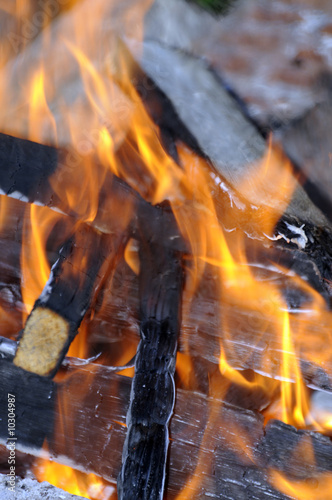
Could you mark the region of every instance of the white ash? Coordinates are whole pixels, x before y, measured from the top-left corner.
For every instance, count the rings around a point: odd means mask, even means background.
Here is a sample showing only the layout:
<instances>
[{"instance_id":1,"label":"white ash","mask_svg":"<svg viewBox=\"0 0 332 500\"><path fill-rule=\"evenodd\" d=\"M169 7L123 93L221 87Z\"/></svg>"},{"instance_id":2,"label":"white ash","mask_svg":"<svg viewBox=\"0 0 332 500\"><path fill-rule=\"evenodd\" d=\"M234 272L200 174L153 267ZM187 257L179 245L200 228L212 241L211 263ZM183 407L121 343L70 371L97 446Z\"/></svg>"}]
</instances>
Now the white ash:
<instances>
[{"instance_id":1,"label":"white ash","mask_svg":"<svg viewBox=\"0 0 332 500\"><path fill-rule=\"evenodd\" d=\"M23 479L16 477L14 492L10 490L10 484L7 476L3 474L0 474L0 500L41 500L39 499L48 500L78 500L83 499L83 497L70 494L60 489L53 486L45 481L41 483L33 479L27 478Z\"/></svg>"},{"instance_id":2,"label":"white ash","mask_svg":"<svg viewBox=\"0 0 332 500\"><path fill-rule=\"evenodd\" d=\"M303 224L299 227L296 226L289 223L285 221L285 223L288 229L293 232L294 237L290 238L285 235L279 231L277 235L271 237L264 233L265 236L269 239L273 241L280 240L278 239L283 239L288 243L293 243L297 245L299 249L303 250L308 242L308 238L303 228L304 228L305 224Z\"/></svg>"}]
</instances>

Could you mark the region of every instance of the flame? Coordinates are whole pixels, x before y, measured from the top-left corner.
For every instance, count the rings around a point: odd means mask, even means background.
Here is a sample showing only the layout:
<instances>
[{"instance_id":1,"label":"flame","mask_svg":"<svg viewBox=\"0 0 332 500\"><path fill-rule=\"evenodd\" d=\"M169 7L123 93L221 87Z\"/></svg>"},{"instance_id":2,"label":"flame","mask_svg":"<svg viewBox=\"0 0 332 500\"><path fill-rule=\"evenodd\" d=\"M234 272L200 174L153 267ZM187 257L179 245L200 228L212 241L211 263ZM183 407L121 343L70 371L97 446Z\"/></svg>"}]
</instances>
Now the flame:
<instances>
[{"instance_id":1,"label":"flame","mask_svg":"<svg viewBox=\"0 0 332 500\"><path fill-rule=\"evenodd\" d=\"M115 488L109 485L104 481L102 479L91 473L87 474L77 471L68 466L56 463L55 462L43 459L37 459L34 465L34 473L38 481L46 481L57 487L62 489L74 495L78 495L84 498L95 500L106 500L110 498L110 494L114 492Z\"/></svg>"},{"instance_id":2,"label":"flame","mask_svg":"<svg viewBox=\"0 0 332 500\"><path fill-rule=\"evenodd\" d=\"M44 70L42 68L34 74L32 78L31 89L29 93L30 95L29 124L29 138L33 141L42 143L51 139L52 143L56 144L56 123L48 105L46 95Z\"/></svg>"},{"instance_id":3,"label":"flame","mask_svg":"<svg viewBox=\"0 0 332 500\"><path fill-rule=\"evenodd\" d=\"M295 498L299 500L312 500L313 498L316 500L325 500L330 497L330 493L332 486L332 474L322 473L316 475L310 479L306 479L305 481L291 481L284 475L276 471L271 471L271 484L284 494L292 498Z\"/></svg>"},{"instance_id":4,"label":"flame","mask_svg":"<svg viewBox=\"0 0 332 500\"><path fill-rule=\"evenodd\" d=\"M67 353L67 356L80 358L81 359L85 359L88 354L87 352L87 348L88 328L87 324L83 319L83 321L76 336L71 344Z\"/></svg>"},{"instance_id":5,"label":"flame","mask_svg":"<svg viewBox=\"0 0 332 500\"><path fill-rule=\"evenodd\" d=\"M303 381L294 350L290 329L288 312L284 312L284 319L283 335L282 348L282 352L283 360L281 370L282 381L281 388L282 416L282 420L286 423L293 424L299 427L305 427L305 418L309 410L309 400L306 388ZM295 389L293 383L290 382L295 380Z\"/></svg>"},{"instance_id":6,"label":"flame","mask_svg":"<svg viewBox=\"0 0 332 500\"><path fill-rule=\"evenodd\" d=\"M127 244L125 249L124 256L125 260L128 265L137 276L139 274L140 264L138 254L137 241L136 243L134 239L130 239Z\"/></svg>"},{"instance_id":7,"label":"flame","mask_svg":"<svg viewBox=\"0 0 332 500\"><path fill-rule=\"evenodd\" d=\"M31 311L35 302L41 293L50 275L50 265L47 257L46 248L47 241L55 225L63 216L45 207L41 207L34 205L27 205L26 215L24 220L21 261L22 274L21 283L22 296L26 311L24 315L25 319Z\"/></svg>"},{"instance_id":8,"label":"flame","mask_svg":"<svg viewBox=\"0 0 332 500\"><path fill-rule=\"evenodd\" d=\"M219 369L228 389L232 383L248 391L280 392L280 403L267 410L267 419L278 414L284 422L303 428L310 426L320 430L332 430L332 417L327 415L324 422L317 422L310 412L309 394L301 372L300 357L323 367L330 354L317 348L317 332L311 332L312 323L320 324L319 338L330 339L331 316L321 296L300 278L292 276L292 282L308 295L308 312L290 313L278 287L258 278L247 257L250 250L256 249L252 234L259 234L261 246L286 236L275 232L275 225L289 203L297 185L289 163L270 137L266 155L250 172L250 176L236 186L236 193L207 163L182 144L177 143L178 161L174 160L164 147L160 131L146 110L138 92L131 83L132 76L125 56L118 52L117 40L103 21L114 15L115 23L123 24L123 34L141 39L144 15L152 1L142 1L126 12L117 2L68 0L67 12L56 25L49 22L52 14L39 26L43 38L32 65L27 55L31 39L20 42L17 63L10 62L10 52L0 74L0 122L2 131L40 142L67 147L68 153L50 182L64 212L75 216L75 232L84 223L105 228L112 234L115 217L120 228L125 230L132 215L133 205L122 205L122 200L110 200L106 195L113 175L122 178L146 200L154 205L169 200L181 234L190 247L185 262L187 277L184 294L183 324L191 314L195 297L206 273L211 273L220 302L213 313L219 320ZM30 206L27 210L23 231L22 262L22 293L27 315L44 287L50 273L47 244L54 228L65 217L45 207ZM83 491L77 484L77 475L72 469L47 462L38 462L37 476L55 484L59 477L66 477L66 489L73 485L72 493L87 496L89 488ZM193 387L194 365L188 342L177 359L177 375L185 387ZM273 349L267 349L255 369L270 376L257 375L251 380L237 369L247 365L263 343L267 331L273 339ZM32 13L32 2L17 1L12 5L1 1L0 6L20 24ZM201 451L194 476L178 498L189 498L200 486L202 475L209 468ZM243 346L241 360L234 347L234 310L241 310L240 325L248 335L248 343L253 349ZM83 323L79 336L71 346L69 355L83 357L86 353L87 324ZM134 273L139 274L138 252L134 241L130 240L125 247L124 259ZM294 494L294 485L275 471L271 471L271 481L287 494ZM210 417L202 442L202 448L213 432L221 402L210 407ZM6 200L1 196L0 229L6 226L8 208ZM235 439L234 446L243 455L251 436ZM132 344L117 360L125 363L134 351ZM88 263L83 251L71 270ZM91 482L97 490L101 487L98 478L92 477ZM321 477L321 484L327 486L331 478ZM225 200L221 208L218 204L219 196ZM132 368L121 374L132 376ZM245 323L256 317L254 326ZM297 496L303 485L297 483ZM254 457L247 455L247 460L254 463ZM289 271L279 268L285 276Z\"/></svg>"},{"instance_id":9,"label":"flame","mask_svg":"<svg viewBox=\"0 0 332 500\"><path fill-rule=\"evenodd\" d=\"M8 216L11 209L11 205L12 201L7 196L1 195L0 198L0 232L2 232L5 228L7 224L7 222L9 218Z\"/></svg>"}]
</instances>

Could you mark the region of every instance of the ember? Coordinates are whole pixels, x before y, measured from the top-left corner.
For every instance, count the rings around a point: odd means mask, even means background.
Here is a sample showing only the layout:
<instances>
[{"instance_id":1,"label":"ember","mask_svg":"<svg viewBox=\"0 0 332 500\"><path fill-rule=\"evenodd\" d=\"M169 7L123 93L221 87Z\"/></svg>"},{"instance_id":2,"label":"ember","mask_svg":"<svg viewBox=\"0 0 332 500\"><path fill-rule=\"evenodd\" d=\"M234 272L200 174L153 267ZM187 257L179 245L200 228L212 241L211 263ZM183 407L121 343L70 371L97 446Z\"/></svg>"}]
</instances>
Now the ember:
<instances>
[{"instance_id":1,"label":"ember","mask_svg":"<svg viewBox=\"0 0 332 500\"><path fill-rule=\"evenodd\" d=\"M1 254L0 319L0 355L2 472L8 473L7 454L10 439L15 439L15 475L25 476L28 472L74 494L93 499L118 498L122 499L251 498L328 498L331 479L332 364L331 359L331 214L326 207L327 189L312 172L316 154L307 125L310 116L318 124L326 157L322 108L331 106L330 92L323 92L325 103L277 131L262 132L249 113L204 62L149 38L149 18L160 15L161 2L137 1L124 6L103 0L77 0L69 2L38 2L46 16L31 37L10 48L13 31L5 33L2 41L5 58L0 71L0 250ZM17 32L22 17L37 25L38 13L34 1L5 10ZM196 17L196 8L179 0L177 6ZM307 155L300 155L301 133L308 139ZM8 393L13 430L8 435ZM320 155L319 166L330 182ZM219 150L211 142L214 133ZM197 99L204 111L197 110Z\"/></svg>"}]
</instances>

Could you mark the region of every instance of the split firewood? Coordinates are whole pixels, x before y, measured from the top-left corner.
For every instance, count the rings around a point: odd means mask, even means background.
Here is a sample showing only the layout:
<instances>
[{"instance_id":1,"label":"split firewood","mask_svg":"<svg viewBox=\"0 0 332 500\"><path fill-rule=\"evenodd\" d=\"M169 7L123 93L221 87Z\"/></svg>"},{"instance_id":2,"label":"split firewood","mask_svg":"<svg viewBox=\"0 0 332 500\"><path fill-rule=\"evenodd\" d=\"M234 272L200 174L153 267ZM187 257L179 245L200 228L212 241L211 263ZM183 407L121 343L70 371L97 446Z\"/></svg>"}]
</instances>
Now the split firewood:
<instances>
[{"instance_id":1,"label":"split firewood","mask_svg":"<svg viewBox=\"0 0 332 500\"><path fill-rule=\"evenodd\" d=\"M179 389L170 428L169 472L166 487L166 498L173 499L182 492L190 498L266 498L286 499L295 497L290 492L279 493L277 486L278 476L299 485L303 484L312 489L313 496L324 487L324 482L332 470L330 457L332 452L330 439L315 432L298 430L279 421L271 421L264 427L262 415L256 412L239 408L224 402L222 395L218 389L220 378L212 385L210 396ZM66 368L67 374L63 380L58 383L54 433L48 442L49 454L57 461L69 462L79 469L93 472L113 482L117 479L120 469L122 449L125 440L127 403L130 396L131 379L116 374L107 367L92 365L78 367L74 365ZM38 457L43 452L35 448L29 451ZM39 399L38 388L34 398ZM18 439L17 448L23 447Z\"/></svg>"},{"instance_id":2,"label":"split firewood","mask_svg":"<svg viewBox=\"0 0 332 500\"><path fill-rule=\"evenodd\" d=\"M87 226L81 226L75 233L76 242L80 240L80 245L76 245L73 237L61 249L58 259L52 268L50 277L27 320L12 362L5 361L1 364L2 376L7 388L2 394L1 405L1 414L5 413L6 398L9 393L14 395L16 407L23 412L14 436L27 446L41 446L44 439L52 431L53 413L53 400L52 395L57 387L51 379L57 371L78 329L95 291L110 263L118 258L121 241L107 235L99 234ZM1 418L0 434L3 438L8 437L7 419ZM39 385L43 389L42 393L37 391L41 399L35 400L35 392ZM10 353L10 344L6 343L5 353ZM41 412L41 418L36 418L36 411ZM105 270L100 272L103 265Z\"/></svg>"},{"instance_id":3,"label":"split firewood","mask_svg":"<svg viewBox=\"0 0 332 500\"><path fill-rule=\"evenodd\" d=\"M52 377L56 372L77 332L83 318L90 304L94 291L97 287L97 278L101 268L105 263L116 260L118 251L121 247L120 241L107 235L99 234L87 226L81 227L76 230L74 236L68 240L60 250L59 257L52 268L49 279L28 318L25 325L14 360L14 365L22 368L27 371L43 376ZM75 244L76 239L80 244Z\"/></svg>"},{"instance_id":4,"label":"split firewood","mask_svg":"<svg viewBox=\"0 0 332 500\"><path fill-rule=\"evenodd\" d=\"M140 340L137 350L135 366L135 373L132 384L129 407L126 420L127 426L127 434L123 450L122 467L118 481L118 493L119 499L127 500L132 499L160 500L163 498L166 472L166 461L169 442L168 426L173 410L175 395L174 375L178 339L180 328L181 300L183 276L181 255L173 250L163 248L160 244L154 242L159 235L151 232L151 225L147 226L144 215L140 227L142 235L140 250L139 294L140 298Z\"/></svg>"}]
</instances>

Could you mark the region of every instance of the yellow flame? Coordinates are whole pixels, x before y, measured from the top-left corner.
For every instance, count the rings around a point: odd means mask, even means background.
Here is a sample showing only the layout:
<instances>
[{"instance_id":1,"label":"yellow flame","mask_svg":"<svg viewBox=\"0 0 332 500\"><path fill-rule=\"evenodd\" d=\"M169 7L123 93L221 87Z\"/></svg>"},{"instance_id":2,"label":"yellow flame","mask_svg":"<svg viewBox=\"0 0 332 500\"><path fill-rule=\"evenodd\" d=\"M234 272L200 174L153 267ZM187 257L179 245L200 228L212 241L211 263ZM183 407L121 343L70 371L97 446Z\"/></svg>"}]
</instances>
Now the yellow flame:
<instances>
[{"instance_id":1,"label":"yellow flame","mask_svg":"<svg viewBox=\"0 0 332 500\"><path fill-rule=\"evenodd\" d=\"M289 316L286 310L284 316L282 350L282 360L281 375L282 379L281 388L282 416L282 420L286 423L292 424L298 427L305 427L306 422L305 419L309 409L309 404L307 391L303 381L302 375L299 367L291 336Z\"/></svg>"},{"instance_id":2,"label":"yellow flame","mask_svg":"<svg viewBox=\"0 0 332 500\"><path fill-rule=\"evenodd\" d=\"M138 253L137 242L134 241L136 240L130 239L127 244L125 249L124 256L125 261L135 274L138 275L139 273L140 265Z\"/></svg>"},{"instance_id":3,"label":"yellow flame","mask_svg":"<svg viewBox=\"0 0 332 500\"><path fill-rule=\"evenodd\" d=\"M53 229L56 223L60 220L62 216L46 207L41 207L34 205L27 205L26 214L24 219L22 249L21 259L22 275L21 285L23 301L25 305L26 311L25 317L30 313L35 302L41 293L50 275L50 266L47 258L46 249L47 240Z\"/></svg>"},{"instance_id":4,"label":"yellow flame","mask_svg":"<svg viewBox=\"0 0 332 500\"><path fill-rule=\"evenodd\" d=\"M78 495L84 498L96 500L106 500L110 489L102 479L91 473L87 474L77 471L68 466L60 464L44 459L38 459L35 463L34 468L34 472L38 481L46 481L57 487L62 489L74 495ZM114 492L116 488L111 488ZM105 491L106 487L108 491Z\"/></svg>"},{"instance_id":5,"label":"yellow flame","mask_svg":"<svg viewBox=\"0 0 332 500\"><path fill-rule=\"evenodd\" d=\"M286 476L276 471L271 471L270 481L273 486L286 495L287 495L298 500L327 500L331 497L332 479L332 473L320 473L311 478L304 481L292 481L286 478Z\"/></svg>"},{"instance_id":6,"label":"yellow flame","mask_svg":"<svg viewBox=\"0 0 332 500\"><path fill-rule=\"evenodd\" d=\"M30 94L29 119L29 137L32 141L39 142L45 142L45 132L47 133L46 137L48 137L48 142L50 142L50 137L52 137L51 142L56 143L56 124L53 115L50 110L47 102L45 90L45 83L44 70L41 69L35 73L32 78Z\"/></svg>"}]
</instances>

